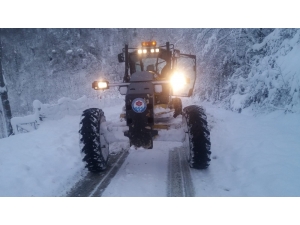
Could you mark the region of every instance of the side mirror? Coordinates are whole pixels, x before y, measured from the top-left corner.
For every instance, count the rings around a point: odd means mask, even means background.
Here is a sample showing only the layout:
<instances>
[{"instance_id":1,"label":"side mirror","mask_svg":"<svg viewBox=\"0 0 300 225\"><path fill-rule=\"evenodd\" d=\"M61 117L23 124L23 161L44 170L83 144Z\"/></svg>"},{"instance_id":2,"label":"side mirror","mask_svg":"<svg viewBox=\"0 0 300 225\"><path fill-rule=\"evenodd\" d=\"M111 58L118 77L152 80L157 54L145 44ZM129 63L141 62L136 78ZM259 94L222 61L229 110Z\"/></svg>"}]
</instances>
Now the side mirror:
<instances>
[{"instance_id":1,"label":"side mirror","mask_svg":"<svg viewBox=\"0 0 300 225\"><path fill-rule=\"evenodd\" d=\"M125 62L125 58L123 53L119 53L121 54L118 54L118 59L119 63L124 62Z\"/></svg>"}]
</instances>

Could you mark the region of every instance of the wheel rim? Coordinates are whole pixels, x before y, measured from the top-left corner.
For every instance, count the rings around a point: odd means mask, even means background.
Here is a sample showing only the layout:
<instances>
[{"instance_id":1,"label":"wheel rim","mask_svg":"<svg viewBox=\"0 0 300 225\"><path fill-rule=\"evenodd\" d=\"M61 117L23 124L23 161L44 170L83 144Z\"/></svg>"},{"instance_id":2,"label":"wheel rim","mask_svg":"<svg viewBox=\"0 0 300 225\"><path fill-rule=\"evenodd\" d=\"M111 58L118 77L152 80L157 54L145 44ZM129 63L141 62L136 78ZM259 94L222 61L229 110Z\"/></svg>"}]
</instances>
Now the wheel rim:
<instances>
[{"instance_id":1,"label":"wheel rim","mask_svg":"<svg viewBox=\"0 0 300 225\"><path fill-rule=\"evenodd\" d=\"M191 154L190 145L189 135L187 123L187 120L185 116L183 116L183 120L184 124L183 127L185 135L184 140L184 146L186 154L187 161L190 162L191 158Z\"/></svg>"},{"instance_id":2,"label":"wheel rim","mask_svg":"<svg viewBox=\"0 0 300 225\"><path fill-rule=\"evenodd\" d=\"M108 158L109 154L109 145L105 138L104 134L105 130L103 125L103 121L104 123L105 121L103 117L100 122L100 141L101 147L100 145L101 151L101 153L104 160L106 162Z\"/></svg>"},{"instance_id":3,"label":"wheel rim","mask_svg":"<svg viewBox=\"0 0 300 225\"><path fill-rule=\"evenodd\" d=\"M109 149L108 145L105 141L105 139L103 135L101 133L100 137L101 143L101 153L103 157L104 161L107 161L109 153Z\"/></svg>"}]
</instances>

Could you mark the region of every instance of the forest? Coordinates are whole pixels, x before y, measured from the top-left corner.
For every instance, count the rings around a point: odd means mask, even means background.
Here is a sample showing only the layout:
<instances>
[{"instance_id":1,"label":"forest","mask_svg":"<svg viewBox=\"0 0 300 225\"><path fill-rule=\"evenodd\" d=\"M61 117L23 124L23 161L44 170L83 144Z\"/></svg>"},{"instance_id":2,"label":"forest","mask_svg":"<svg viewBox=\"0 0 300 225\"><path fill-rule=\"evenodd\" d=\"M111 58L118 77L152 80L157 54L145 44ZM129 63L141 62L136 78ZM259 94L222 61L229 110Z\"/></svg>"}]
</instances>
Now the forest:
<instances>
[{"instance_id":1,"label":"forest","mask_svg":"<svg viewBox=\"0 0 300 225\"><path fill-rule=\"evenodd\" d=\"M9 117L30 115L33 111L32 104L35 99L45 103L56 103L59 98L66 97L77 99L85 95L90 98L105 98L106 94L118 93L113 90L99 94L91 88L91 83L100 77L113 81L122 81L124 73L124 65L118 62L117 55L122 52L125 44L136 48L142 41L156 40L159 46L169 42L183 53L197 55L197 76L194 94L194 98L222 105L226 109L240 112L246 108L251 107L254 113L266 113L276 110L282 110L288 113L300 113L300 66L298 62L300 51L300 29L258 28L147 28L99 28L95 29L85 28L81 29L73 28L46 28L42 29L30 28L0 28L0 54L0 92L1 96L0 113L0 139L9 135Z\"/></svg>"}]
</instances>

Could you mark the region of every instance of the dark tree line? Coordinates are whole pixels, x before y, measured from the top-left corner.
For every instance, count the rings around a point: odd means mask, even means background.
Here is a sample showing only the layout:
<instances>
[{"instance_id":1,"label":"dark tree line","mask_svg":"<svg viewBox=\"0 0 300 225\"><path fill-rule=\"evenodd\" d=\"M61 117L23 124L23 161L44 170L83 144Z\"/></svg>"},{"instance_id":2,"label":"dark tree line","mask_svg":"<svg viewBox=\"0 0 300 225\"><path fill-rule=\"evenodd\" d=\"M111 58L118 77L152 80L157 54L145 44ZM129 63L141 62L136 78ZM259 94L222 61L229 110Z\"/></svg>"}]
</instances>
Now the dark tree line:
<instances>
[{"instance_id":1,"label":"dark tree line","mask_svg":"<svg viewBox=\"0 0 300 225\"><path fill-rule=\"evenodd\" d=\"M12 115L10 105L8 98L8 93L7 88L5 84L4 79L2 67L2 48L1 33L1 29L0 31L0 98L1 102L0 103L2 107L0 107L0 122L1 120L0 126L1 130L0 131L0 138L6 137L11 135L12 133L12 127L10 121L10 120L12 117Z\"/></svg>"}]
</instances>

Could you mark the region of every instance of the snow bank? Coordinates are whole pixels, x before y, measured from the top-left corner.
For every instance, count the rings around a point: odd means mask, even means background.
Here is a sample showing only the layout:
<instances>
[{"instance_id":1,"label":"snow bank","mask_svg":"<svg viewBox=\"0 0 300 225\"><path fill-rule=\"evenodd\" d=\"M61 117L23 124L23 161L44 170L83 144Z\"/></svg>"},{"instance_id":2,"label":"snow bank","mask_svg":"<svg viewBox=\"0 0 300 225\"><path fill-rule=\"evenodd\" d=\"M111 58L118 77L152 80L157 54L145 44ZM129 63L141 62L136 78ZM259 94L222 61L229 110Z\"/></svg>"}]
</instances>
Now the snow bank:
<instances>
[{"instance_id":1,"label":"snow bank","mask_svg":"<svg viewBox=\"0 0 300 225\"><path fill-rule=\"evenodd\" d=\"M42 114L41 113L41 109L42 103L38 100L34 100L33 103L33 107L34 113L35 114L22 117L13 117L11 120L11 126L12 124L14 134L15 134L32 131L30 130L34 129L38 129L37 128L40 123Z\"/></svg>"},{"instance_id":2,"label":"snow bank","mask_svg":"<svg viewBox=\"0 0 300 225\"><path fill-rule=\"evenodd\" d=\"M123 98L114 98L92 99L84 96L76 100L70 99L72 98L64 97L59 99L57 104L43 104L38 100L34 100L33 104L33 108L34 114L21 117L12 117L11 121L13 128L15 134L32 131L32 130L37 129L41 121L46 120L55 120L60 119L68 115L80 115L85 109L92 108L101 108L113 105L119 105L123 104L124 100Z\"/></svg>"},{"instance_id":3,"label":"snow bank","mask_svg":"<svg viewBox=\"0 0 300 225\"><path fill-rule=\"evenodd\" d=\"M80 154L78 134L79 122L80 116L67 116L62 119L45 121L41 124L38 130L33 130L32 132L15 135L0 140L0 151L1 155L0 160L0 196L12 197L15 196L22 197L41 196L58 196L66 189L70 188L74 183L80 174L84 167Z\"/></svg>"},{"instance_id":4,"label":"snow bank","mask_svg":"<svg viewBox=\"0 0 300 225\"><path fill-rule=\"evenodd\" d=\"M33 103L34 114L18 118L14 117L12 121L14 125L35 121L40 123L37 130L32 129L31 132L11 136L0 140L0 151L1 155L0 160L0 196L29 196L57 196L64 195L66 191L70 189L80 177L86 173L79 145L79 136L78 132L80 125L80 116L83 110L93 107L98 107L104 109L107 120L118 120L125 99L119 98L115 98L91 99L84 96L76 100L66 97L59 99L57 104L43 104L36 99ZM112 145L112 152L116 152L128 147L123 142L118 145L120 146ZM111 106L114 108L111 111L106 109ZM39 115L43 115L41 122L39 119ZM123 139L127 138L122 135Z\"/></svg>"},{"instance_id":5,"label":"snow bank","mask_svg":"<svg viewBox=\"0 0 300 225\"><path fill-rule=\"evenodd\" d=\"M67 115L81 115L82 111L89 108L101 108L118 104L120 105L124 103L124 98L108 98L96 99L88 98L84 96L76 100L72 100L71 98L64 97L58 100L58 104L43 104L42 107L41 112L45 115L46 119L58 119L62 118Z\"/></svg>"}]
</instances>

